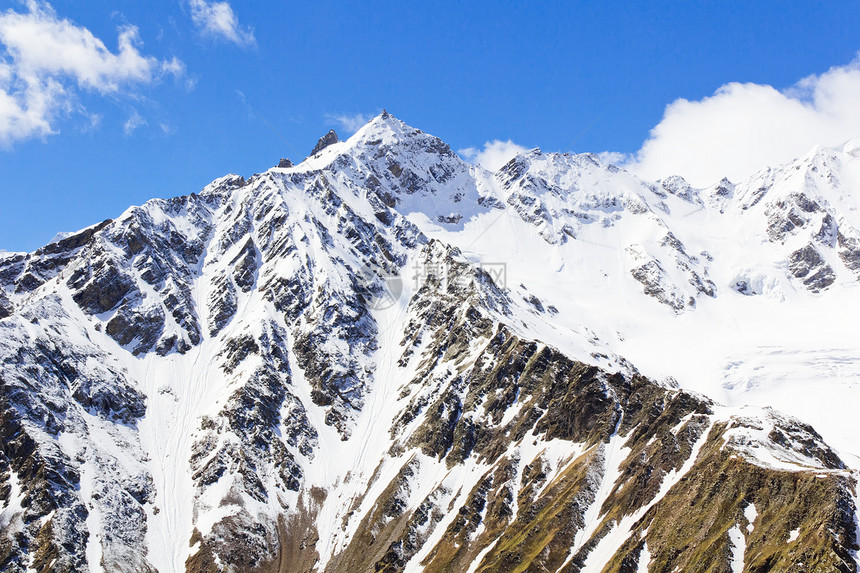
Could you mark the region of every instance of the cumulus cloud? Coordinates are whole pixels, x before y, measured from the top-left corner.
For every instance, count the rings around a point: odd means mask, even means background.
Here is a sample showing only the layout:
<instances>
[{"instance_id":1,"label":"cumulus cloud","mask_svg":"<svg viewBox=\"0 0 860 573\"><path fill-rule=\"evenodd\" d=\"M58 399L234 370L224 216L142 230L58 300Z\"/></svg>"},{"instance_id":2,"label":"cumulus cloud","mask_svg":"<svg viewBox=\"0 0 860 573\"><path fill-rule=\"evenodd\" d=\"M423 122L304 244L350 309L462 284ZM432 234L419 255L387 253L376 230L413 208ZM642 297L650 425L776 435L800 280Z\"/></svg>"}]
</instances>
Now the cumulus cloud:
<instances>
[{"instance_id":1,"label":"cumulus cloud","mask_svg":"<svg viewBox=\"0 0 860 573\"><path fill-rule=\"evenodd\" d=\"M771 86L751 83L732 83L722 86L711 96L698 101L679 99L667 106L662 121L651 130L649 137L638 152L631 157L625 167L647 179L663 178L678 173L697 186L707 186L726 176L735 182L762 168L786 162L804 154L817 145L835 146L860 135L860 57L848 65L835 67L822 74L809 76L787 89L779 90Z\"/></svg>"},{"instance_id":2,"label":"cumulus cloud","mask_svg":"<svg viewBox=\"0 0 860 573\"><path fill-rule=\"evenodd\" d=\"M210 2L203 0L189 0L192 21L204 34L211 37L229 41L239 46L254 46L256 42L252 28L241 26L236 15L228 1Z\"/></svg>"},{"instance_id":3,"label":"cumulus cloud","mask_svg":"<svg viewBox=\"0 0 860 573\"><path fill-rule=\"evenodd\" d=\"M347 135L354 133L370 121L374 117L367 114L358 113L356 114L326 114L326 120L329 122L340 126L340 131Z\"/></svg>"},{"instance_id":4,"label":"cumulus cloud","mask_svg":"<svg viewBox=\"0 0 860 573\"><path fill-rule=\"evenodd\" d=\"M117 94L127 86L148 84L165 75L181 76L184 72L184 64L175 58L165 61L142 55L138 47L140 43L136 27L120 27L117 52L112 52L87 29L59 17L49 4L33 0L26 2L27 12L6 11L0 14L0 144L8 145L15 141L55 133L53 125L58 116L75 111L83 111L76 98L76 91L85 90L105 94Z\"/></svg>"},{"instance_id":5,"label":"cumulus cloud","mask_svg":"<svg viewBox=\"0 0 860 573\"><path fill-rule=\"evenodd\" d=\"M510 140L504 141L498 140L486 141L481 149L473 147L458 150L458 152L463 158L471 163L479 165L491 171L496 171L507 163L518 154L528 149L517 144Z\"/></svg>"}]
</instances>

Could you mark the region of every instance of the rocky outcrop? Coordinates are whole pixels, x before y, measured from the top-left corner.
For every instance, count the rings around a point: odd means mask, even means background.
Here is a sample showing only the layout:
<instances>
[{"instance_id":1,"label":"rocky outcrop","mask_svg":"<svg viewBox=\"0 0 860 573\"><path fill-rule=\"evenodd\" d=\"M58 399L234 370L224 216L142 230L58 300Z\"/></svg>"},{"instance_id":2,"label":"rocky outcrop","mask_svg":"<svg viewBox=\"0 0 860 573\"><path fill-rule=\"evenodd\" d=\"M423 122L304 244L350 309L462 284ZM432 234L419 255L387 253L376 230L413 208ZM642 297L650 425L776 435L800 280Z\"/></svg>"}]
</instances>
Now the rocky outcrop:
<instances>
[{"instance_id":1,"label":"rocky outcrop","mask_svg":"<svg viewBox=\"0 0 860 573\"><path fill-rule=\"evenodd\" d=\"M319 139L317 143L311 152L311 156L315 155L331 145L340 141L335 131L332 129Z\"/></svg>"},{"instance_id":2,"label":"rocky outcrop","mask_svg":"<svg viewBox=\"0 0 860 573\"><path fill-rule=\"evenodd\" d=\"M791 253L789 260L789 269L792 275L798 279L812 292L817 293L831 286L836 278L832 268L825 262L816 248L810 244Z\"/></svg>"}]
</instances>

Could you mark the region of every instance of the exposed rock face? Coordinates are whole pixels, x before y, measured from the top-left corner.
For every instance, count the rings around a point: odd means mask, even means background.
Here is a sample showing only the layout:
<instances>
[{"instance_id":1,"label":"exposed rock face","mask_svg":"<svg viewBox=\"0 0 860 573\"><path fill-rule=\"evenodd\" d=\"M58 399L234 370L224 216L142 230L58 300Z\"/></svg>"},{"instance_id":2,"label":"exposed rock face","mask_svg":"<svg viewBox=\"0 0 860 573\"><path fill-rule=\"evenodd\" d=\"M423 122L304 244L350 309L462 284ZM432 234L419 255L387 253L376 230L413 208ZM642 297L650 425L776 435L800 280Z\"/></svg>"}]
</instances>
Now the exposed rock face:
<instances>
[{"instance_id":1,"label":"exposed rock face","mask_svg":"<svg viewBox=\"0 0 860 573\"><path fill-rule=\"evenodd\" d=\"M557 273L570 260L579 265L565 299L592 283L619 289L653 313L681 320L726 297L761 295L767 285L746 270L726 285L722 259L672 218L672 211L739 217L766 246L781 280L825 297L858 272L858 236L851 222L821 196L782 189L777 171L736 186L724 180L712 189L695 190L679 177L647 184L591 155L522 153L493 175L466 164L444 143L383 113L315 168L275 169L248 179L229 175L186 197L155 201L29 254L0 254L0 570L25 571L358 571L730 571L739 552L745 570L857 571L855 470L811 426L768 409L733 409L644 375L585 326L575 331L561 323L565 310L522 285L506 284L505 273L477 256L483 234L470 227L483 216L490 231L499 219L535 253L600 249L600 257L565 259L546 272ZM313 154L338 141L333 131L321 139ZM468 236L462 251L451 243Z\"/></svg>"},{"instance_id":2,"label":"exposed rock face","mask_svg":"<svg viewBox=\"0 0 860 573\"><path fill-rule=\"evenodd\" d=\"M5 318L12 315L14 311L14 307L11 302L3 291L0 291L0 319Z\"/></svg>"},{"instance_id":3,"label":"exposed rock face","mask_svg":"<svg viewBox=\"0 0 860 573\"><path fill-rule=\"evenodd\" d=\"M791 254L789 260L789 270L796 278L800 279L807 288L813 292L819 292L830 286L835 280L835 275L832 268L824 261L818 251L813 245L809 244Z\"/></svg>"},{"instance_id":4,"label":"exposed rock face","mask_svg":"<svg viewBox=\"0 0 860 573\"><path fill-rule=\"evenodd\" d=\"M318 141L311 153L311 156L315 155L323 150L329 146L340 141L335 131L332 129L322 137Z\"/></svg>"},{"instance_id":5,"label":"exposed rock face","mask_svg":"<svg viewBox=\"0 0 860 573\"><path fill-rule=\"evenodd\" d=\"M860 276L860 239L855 232L849 235L850 231L846 231L846 233L839 232L837 235L837 241L839 249L839 256L847 268L854 272Z\"/></svg>"}]
</instances>

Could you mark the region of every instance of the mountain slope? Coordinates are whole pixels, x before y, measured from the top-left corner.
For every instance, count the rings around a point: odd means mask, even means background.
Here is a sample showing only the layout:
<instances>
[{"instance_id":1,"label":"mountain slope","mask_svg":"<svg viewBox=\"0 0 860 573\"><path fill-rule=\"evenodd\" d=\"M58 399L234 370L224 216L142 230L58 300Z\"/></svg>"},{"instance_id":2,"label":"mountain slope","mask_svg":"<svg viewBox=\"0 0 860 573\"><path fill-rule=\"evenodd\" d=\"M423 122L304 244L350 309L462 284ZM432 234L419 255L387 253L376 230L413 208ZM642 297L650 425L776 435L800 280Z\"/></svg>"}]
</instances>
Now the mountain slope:
<instances>
[{"instance_id":1,"label":"mountain slope","mask_svg":"<svg viewBox=\"0 0 860 573\"><path fill-rule=\"evenodd\" d=\"M860 354L849 342L858 267L857 174L860 167L854 148L822 150L744 182L696 190L679 178L648 183L588 155L523 153L494 174L464 163L441 141L383 113L344 143L328 135L306 161L252 176L219 178L199 194L149 203L29 254L0 254L0 500L0 565L7 571L400 571L633 571L652 570L716 571L785 569L797 562L820 570L857 571L856 480L860 448L848 431L856 399ZM808 383L821 362L834 370L814 390L847 417L822 421L823 436L805 422L822 414L771 383ZM815 354L814 338L785 324L817 324L818 361L797 369L799 347ZM780 394L793 417L745 404L778 403ZM765 374L756 367L757 352L770 353ZM750 331L737 332L741 316Z\"/></svg>"}]
</instances>

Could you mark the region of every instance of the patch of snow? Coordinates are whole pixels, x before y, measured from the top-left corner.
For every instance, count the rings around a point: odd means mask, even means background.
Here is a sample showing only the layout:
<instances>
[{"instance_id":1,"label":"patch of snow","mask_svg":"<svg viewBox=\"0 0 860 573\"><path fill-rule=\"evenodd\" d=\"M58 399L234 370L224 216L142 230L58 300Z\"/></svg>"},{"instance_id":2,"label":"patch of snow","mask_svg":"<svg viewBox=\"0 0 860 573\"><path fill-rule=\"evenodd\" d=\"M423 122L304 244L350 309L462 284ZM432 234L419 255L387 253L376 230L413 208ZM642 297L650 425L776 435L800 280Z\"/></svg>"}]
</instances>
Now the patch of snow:
<instances>
[{"instance_id":1,"label":"patch of snow","mask_svg":"<svg viewBox=\"0 0 860 573\"><path fill-rule=\"evenodd\" d=\"M730 543L730 566L733 573L743 573L744 569L744 557L746 550L746 539L739 525L734 525L728 532Z\"/></svg>"},{"instance_id":2,"label":"patch of snow","mask_svg":"<svg viewBox=\"0 0 860 573\"><path fill-rule=\"evenodd\" d=\"M22 503L24 499L24 493L16 471L10 469L9 476L9 484L10 490L8 496L0 513L0 530L5 530L13 525L12 530L16 530L23 526L22 515L24 509Z\"/></svg>"},{"instance_id":3,"label":"patch of snow","mask_svg":"<svg viewBox=\"0 0 860 573\"><path fill-rule=\"evenodd\" d=\"M651 554L648 548L647 542L643 542L643 546L638 558L637 573L648 573L649 568L652 558Z\"/></svg>"},{"instance_id":4,"label":"patch of snow","mask_svg":"<svg viewBox=\"0 0 860 573\"><path fill-rule=\"evenodd\" d=\"M500 426L504 427L516 418L516 417L520 412L523 406L522 402L519 401L519 394L520 390L518 387L517 392L517 396L513 404L508 407L505 412L500 423Z\"/></svg>"},{"instance_id":5,"label":"patch of snow","mask_svg":"<svg viewBox=\"0 0 860 573\"><path fill-rule=\"evenodd\" d=\"M624 438L616 434L612 437L602 453L604 470L599 487L596 493L594 501L590 504L584 515L583 526L576 534L571 552L571 557L592 537L601 524L602 506L608 498L621 474L620 466L630 453L630 449L622 446Z\"/></svg>"},{"instance_id":6,"label":"patch of snow","mask_svg":"<svg viewBox=\"0 0 860 573\"><path fill-rule=\"evenodd\" d=\"M475 573L486 555L495 548L502 536L502 534L490 543L479 552L469 566L466 573Z\"/></svg>"},{"instance_id":7,"label":"patch of snow","mask_svg":"<svg viewBox=\"0 0 860 573\"><path fill-rule=\"evenodd\" d=\"M763 409L750 407L736 408L720 407L718 411L721 418L729 423L723 435L723 448L729 447L738 452L748 461L762 467L790 472L805 471L812 469L830 473L834 471L844 472L827 468L822 461L803 454L796 448L787 447L770 440L770 434L778 423L789 424L791 420L770 408ZM820 447L825 445L819 442Z\"/></svg>"},{"instance_id":8,"label":"patch of snow","mask_svg":"<svg viewBox=\"0 0 860 573\"><path fill-rule=\"evenodd\" d=\"M757 518L758 514L756 507L752 502L744 508L743 512L746 519L748 523L747 528L747 532L752 533L755 527L754 523Z\"/></svg>"}]
</instances>

